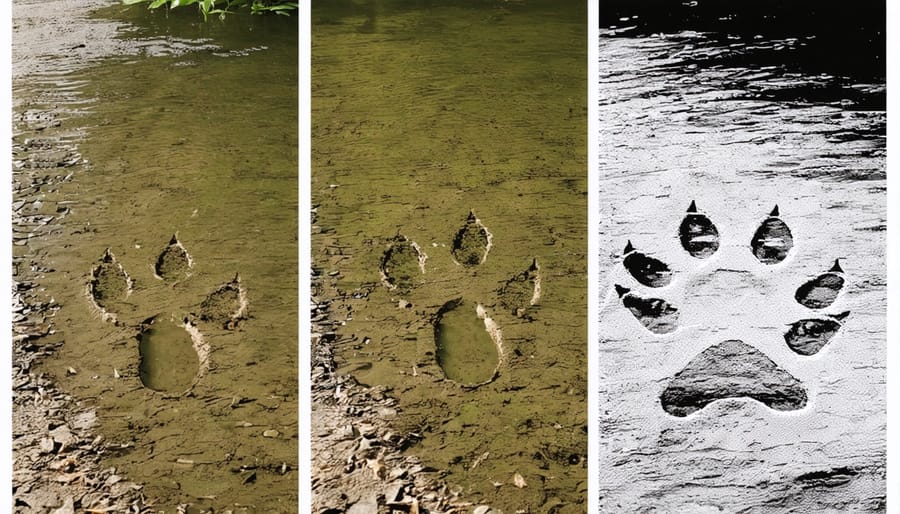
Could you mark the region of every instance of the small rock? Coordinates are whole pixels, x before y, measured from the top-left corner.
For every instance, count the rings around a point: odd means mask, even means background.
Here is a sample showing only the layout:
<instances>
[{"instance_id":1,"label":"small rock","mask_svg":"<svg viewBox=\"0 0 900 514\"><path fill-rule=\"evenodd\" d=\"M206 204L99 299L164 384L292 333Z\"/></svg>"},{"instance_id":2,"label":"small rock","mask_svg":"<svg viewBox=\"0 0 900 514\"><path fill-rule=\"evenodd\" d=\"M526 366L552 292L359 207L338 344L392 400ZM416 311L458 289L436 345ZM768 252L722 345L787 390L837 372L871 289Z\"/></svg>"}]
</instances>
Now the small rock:
<instances>
[{"instance_id":1,"label":"small rock","mask_svg":"<svg viewBox=\"0 0 900 514\"><path fill-rule=\"evenodd\" d=\"M346 512L348 514L378 514L378 505L375 497L371 497L369 498L361 499L360 501L352 505Z\"/></svg>"},{"instance_id":2,"label":"small rock","mask_svg":"<svg viewBox=\"0 0 900 514\"><path fill-rule=\"evenodd\" d=\"M277 430L271 429L270 429L263 432L263 437L271 438L275 438L279 436L280 434Z\"/></svg>"},{"instance_id":3,"label":"small rock","mask_svg":"<svg viewBox=\"0 0 900 514\"><path fill-rule=\"evenodd\" d=\"M72 497L68 497L60 508L56 509L52 514L75 514L74 501Z\"/></svg>"},{"instance_id":4,"label":"small rock","mask_svg":"<svg viewBox=\"0 0 900 514\"><path fill-rule=\"evenodd\" d=\"M484 505L479 505L474 509L472 514L488 514L491 510L490 506Z\"/></svg>"},{"instance_id":5,"label":"small rock","mask_svg":"<svg viewBox=\"0 0 900 514\"><path fill-rule=\"evenodd\" d=\"M40 445L40 449L42 453L51 453L54 448L54 444L55 444L53 439L49 437L41 438Z\"/></svg>"},{"instance_id":6,"label":"small rock","mask_svg":"<svg viewBox=\"0 0 900 514\"><path fill-rule=\"evenodd\" d=\"M402 495L403 485L404 484L400 481L390 483L385 490L385 501L389 503L399 500Z\"/></svg>"},{"instance_id":7,"label":"small rock","mask_svg":"<svg viewBox=\"0 0 900 514\"><path fill-rule=\"evenodd\" d=\"M513 474L513 483L515 486L519 488L523 488L527 486L527 484L522 475L517 472Z\"/></svg>"}]
</instances>

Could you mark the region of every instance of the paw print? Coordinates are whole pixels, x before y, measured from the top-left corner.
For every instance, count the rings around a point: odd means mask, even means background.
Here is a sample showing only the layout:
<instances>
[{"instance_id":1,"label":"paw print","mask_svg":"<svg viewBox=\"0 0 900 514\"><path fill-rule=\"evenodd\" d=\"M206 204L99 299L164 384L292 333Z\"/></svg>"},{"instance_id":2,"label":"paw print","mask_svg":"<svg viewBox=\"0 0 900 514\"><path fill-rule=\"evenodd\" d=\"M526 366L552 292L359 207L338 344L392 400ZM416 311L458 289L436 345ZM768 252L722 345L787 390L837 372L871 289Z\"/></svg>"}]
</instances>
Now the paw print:
<instances>
[{"instance_id":1,"label":"paw print","mask_svg":"<svg viewBox=\"0 0 900 514\"><path fill-rule=\"evenodd\" d=\"M807 406L808 396L802 383L754 344L726 336L743 330L734 319L757 324L755 333L764 334L765 340L758 343L762 347L780 337L774 336L768 321L755 321L755 313L766 310L766 318L778 318L799 307L808 313L806 317L788 325L782 336L787 348L801 357L813 356L835 339L850 311L829 314L830 308L838 301L845 284L844 272L838 260L827 270L817 276L801 278L797 287L792 284L794 278L787 278L794 240L788 225L781 217L777 205L759 225L746 247L754 259L743 259L746 250L717 256L723 238L709 216L698 211L696 203L692 201L678 229L678 238L688 257L671 256L682 263L681 269L676 269L657 257L643 253L628 240L621 260L625 278L613 284L619 302L643 329L662 341L672 341L708 323L714 326L701 329L717 336L723 332L725 340L707 347L670 378L659 396L661 407L672 416L686 417L719 400L752 399L776 411L795 411ZM795 288L793 298L780 298L786 287ZM796 306L780 308L779 303L792 301ZM688 313L693 324L683 322Z\"/></svg>"},{"instance_id":2,"label":"paw print","mask_svg":"<svg viewBox=\"0 0 900 514\"><path fill-rule=\"evenodd\" d=\"M107 249L92 269L86 293L87 299L103 323L131 332L136 343L137 373L143 386L154 391L178 395L189 392L209 369L210 349L201 330L208 331L219 330L234 331L248 316L248 300L239 275L210 292L198 306L196 313L159 313L148 317L146 312L136 321L122 319L132 312L141 313L142 294L154 288L150 286L143 287L135 282L116 258L111 249ZM175 234L151 266L154 278L168 287L167 294L176 294L176 285L186 285L192 274L194 260Z\"/></svg>"},{"instance_id":3,"label":"paw print","mask_svg":"<svg viewBox=\"0 0 900 514\"><path fill-rule=\"evenodd\" d=\"M490 298L469 298L464 295L448 299L429 314L429 322L433 329L435 345L434 359L445 379L455 382L466 388L475 388L494 381L499 375L505 362L502 331L491 313L491 309L498 308L529 322L532 308L539 302L541 294L541 269L536 259L531 259L530 265L501 283ZM402 297L397 306L407 309L418 303L418 289L430 289L433 293L441 280L430 280L426 254L422 247L402 234L398 233L386 241L380 264L381 284L390 291ZM490 265L489 257L495 236L471 210L458 230L448 238L450 246L434 244L435 248L446 248L454 265L470 279L476 276L479 269Z\"/></svg>"}]
</instances>

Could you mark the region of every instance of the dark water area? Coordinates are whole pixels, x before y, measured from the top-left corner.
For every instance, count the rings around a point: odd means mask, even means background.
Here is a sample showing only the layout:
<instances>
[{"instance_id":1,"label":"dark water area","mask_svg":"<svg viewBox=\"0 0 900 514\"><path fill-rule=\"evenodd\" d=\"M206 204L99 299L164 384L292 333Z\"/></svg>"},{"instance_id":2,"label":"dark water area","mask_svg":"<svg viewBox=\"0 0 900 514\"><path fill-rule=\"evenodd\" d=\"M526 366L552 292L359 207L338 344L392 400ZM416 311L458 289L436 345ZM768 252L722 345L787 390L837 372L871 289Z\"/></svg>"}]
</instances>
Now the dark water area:
<instances>
[{"instance_id":1,"label":"dark water area","mask_svg":"<svg viewBox=\"0 0 900 514\"><path fill-rule=\"evenodd\" d=\"M742 68L761 71L768 75L789 78L804 75L810 78L802 84L794 82L776 87L760 87L755 84L759 77L734 76L728 86L748 89L746 97L766 100L823 103L837 102L856 110L884 110L886 103L885 83L886 71L885 56L886 42L885 3L869 0L852 3L803 1L789 2L774 0L734 2L699 1L687 2L651 0L640 3L616 0L601 3L599 24L608 37L647 37L657 33L671 35L685 46L677 50L678 60L662 66L680 68L687 72L698 69Z\"/></svg>"}]
</instances>

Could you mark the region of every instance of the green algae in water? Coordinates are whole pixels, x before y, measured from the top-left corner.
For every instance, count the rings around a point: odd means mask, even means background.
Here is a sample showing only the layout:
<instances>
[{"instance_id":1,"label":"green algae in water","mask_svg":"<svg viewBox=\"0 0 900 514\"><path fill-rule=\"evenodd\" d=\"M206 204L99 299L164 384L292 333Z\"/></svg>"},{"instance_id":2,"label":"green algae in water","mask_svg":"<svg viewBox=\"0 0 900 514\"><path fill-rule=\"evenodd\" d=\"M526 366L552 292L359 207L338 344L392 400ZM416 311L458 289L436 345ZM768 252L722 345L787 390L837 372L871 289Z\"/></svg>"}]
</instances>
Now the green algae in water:
<instances>
[{"instance_id":1,"label":"green algae in water","mask_svg":"<svg viewBox=\"0 0 900 514\"><path fill-rule=\"evenodd\" d=\"M191 336L183 327L166 320L152 319L139 334L140 378L144 386L155 391L179 393L189 389L199 370L199 356L194 348Z\"/></svg>"},{"instance_id":2,"label":"green algae in water","mask_svg":"<svg viewBox=\"0 0 900 514\"><path fill-rule=\"evenodd\" d=\"M475 305L461 300L454 300L444 305L439 312L435 326L436 359L448 379L466 385L477 385L491 380L495 376L499 363L498 347L488 331L484 319L478 316Z\"/></svg>"}]
</instances>

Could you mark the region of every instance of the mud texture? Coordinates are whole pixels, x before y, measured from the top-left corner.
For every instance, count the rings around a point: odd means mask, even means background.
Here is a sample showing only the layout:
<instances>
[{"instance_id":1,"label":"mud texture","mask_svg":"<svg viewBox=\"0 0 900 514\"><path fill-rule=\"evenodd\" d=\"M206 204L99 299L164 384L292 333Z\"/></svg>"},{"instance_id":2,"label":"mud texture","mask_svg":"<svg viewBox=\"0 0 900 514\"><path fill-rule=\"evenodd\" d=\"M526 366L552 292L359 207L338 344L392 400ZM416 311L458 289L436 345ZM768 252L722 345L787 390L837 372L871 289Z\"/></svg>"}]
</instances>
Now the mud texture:
<instances>
[{"instance_id":1,"label":"mud texture","mask_svg":"<svg viewBox=\"0 0 900 514\"><path fill-rule=\"evenodd\" d=\"M629 240L624 251L623 265L635 279L644 286L656 288L667 286L672 281L673 275L672 271L669 266L660 260L638 251L636 251Z\"/></svg>"},{"instance_id":2,"label":"mud texture","mask_svg":"<svg viewBox=\"0 0 900 514\"><path fill-rule=\"evenodd\" d=\"M698 411L714 401L732 398L752 398L775 410L784 411L803 409L807 402L807 395L800 382L755 348L738 340L730 340L710 347L688 363L685 368L676 374L660 396L662 407L671 415L683 417Z\"/></svg>"},{"instance_id":3,"label":"mud texture","mask_svg":"<svg viewBox=\"0 0 900 514\"><path fill-rule=\"evenodd\" d=\"M710 256L718 250L719 246L719 234L717 229L709 217L704 214L698 213L696 205L693 200L679 228L679 236L682 246L691 256L702 259Z\"/></svg>"},{"instance_id":4,"label":"mud texture","mask_svg":"<svg viewBox=\"0 0 900 514\"><path fill-rule=\"evenodd\" d=\"M776 264L783 261L793 247L793 237L787 224L779 218L779 210L776 205L769 217L762 222L756 231L751 241L750 246L754 254L759 261L766 264Z\"/></svg>"}]
</instances>

